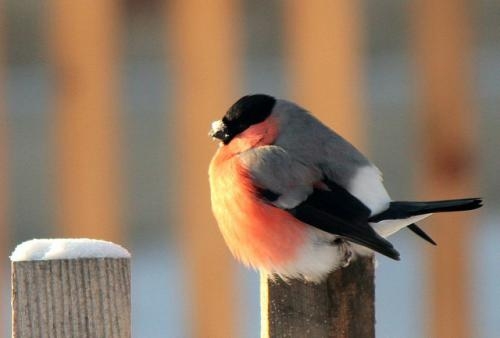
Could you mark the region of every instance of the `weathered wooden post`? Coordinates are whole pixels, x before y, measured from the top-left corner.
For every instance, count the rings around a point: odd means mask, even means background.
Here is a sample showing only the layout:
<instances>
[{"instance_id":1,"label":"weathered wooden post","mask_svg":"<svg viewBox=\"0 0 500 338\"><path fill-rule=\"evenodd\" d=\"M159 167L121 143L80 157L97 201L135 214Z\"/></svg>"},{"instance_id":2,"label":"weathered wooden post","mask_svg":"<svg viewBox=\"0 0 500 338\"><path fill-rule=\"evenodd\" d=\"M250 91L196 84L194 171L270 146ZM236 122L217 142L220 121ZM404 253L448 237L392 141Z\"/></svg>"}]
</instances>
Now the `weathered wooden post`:
<instances>
[{"instance_id":1,"label":"weathered wooden post","mask_svg":"<svg viewBox=\"0 0 500 338\"><path fill-rule=\"evenodd\" d=\"M320 284L308 283L296 280L285 282L279 279L271 280L261 275L261 338L290 338L309 337L334 338L357 337L367 338L375 337L375 311L374 307L375 289L373 281L374 277L374 265L371 258L356 259L349 267L337 271L331 274L326 281Z\"/></svg>"},{"instance_id":2,"label":"weathered wooden post","mask_svg":"<svg viewBox=\"0 0 500 338\"><path fill-rule=\"evenodd\" d=\"M44 239L25 242L18 246L11 256L12 266L12 318L13 338L50 337L100 337L125 338L131 336L130 315L131 311L130 290L130 253L120 246L109 242L85 239Z\"/></svg>"}]
</instances>

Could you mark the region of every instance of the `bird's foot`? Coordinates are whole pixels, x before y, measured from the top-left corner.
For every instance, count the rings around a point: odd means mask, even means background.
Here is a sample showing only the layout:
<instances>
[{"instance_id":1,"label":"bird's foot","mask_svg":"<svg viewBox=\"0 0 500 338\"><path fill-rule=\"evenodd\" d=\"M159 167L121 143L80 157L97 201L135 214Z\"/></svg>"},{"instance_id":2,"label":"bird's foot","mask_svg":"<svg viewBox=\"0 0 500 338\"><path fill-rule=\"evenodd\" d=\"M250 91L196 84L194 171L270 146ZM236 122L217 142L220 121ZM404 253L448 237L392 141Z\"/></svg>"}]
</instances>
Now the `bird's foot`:
<instances>
[{"instance_id":1,"label":"bird's foot","mask_svg":"<svg viewBox=\"0 0 500 338\"><path fill-rule=\"evenodd\" d=\"M340 261L340 266L344 268L349 266L351 261L353 257L353 252L352 252L350 244L346 241L339 238L338 238L334 240L333 245L336 245L339 253Z\"/></svg>"}]
</instances>

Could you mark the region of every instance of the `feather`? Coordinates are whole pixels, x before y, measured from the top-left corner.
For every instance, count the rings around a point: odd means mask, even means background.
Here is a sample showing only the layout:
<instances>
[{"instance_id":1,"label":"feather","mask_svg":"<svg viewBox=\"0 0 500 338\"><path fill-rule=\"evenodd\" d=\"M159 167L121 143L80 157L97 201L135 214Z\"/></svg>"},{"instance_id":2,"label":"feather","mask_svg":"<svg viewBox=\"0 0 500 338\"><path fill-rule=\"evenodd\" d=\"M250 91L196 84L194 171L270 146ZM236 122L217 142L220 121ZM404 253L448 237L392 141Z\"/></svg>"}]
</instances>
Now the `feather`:
<instances>
[{"instance_id":1,"label":"feather","mask_svg":"<svg viewBox=\"0 0 500 338\"><path fill-rule=\"evenodd\" d=\"M419 227L418 228L417 224L414 223L407 226L409 230L410 230L423 239L430 243L434 245L437 245L437 243L426 233Z\"/></svg>"},{"instance_id":2,"label":"feather","mask_svg":"<svg viewBox=\"0 0 500 338\"><path fill-rule=\"evenodd\" d=\"M482 206L482 199L478 198L466 198L468 199L446 200L439 201L419 202L395 201L390 203L389 208L382 212L374 216L369 219L370 222L377 222L390 219L402 219L414 216L440 212L464 211L476 209Z\"/></svg>"},{"instance_id":3,"label":"feather","mask_svg":"<svg viewBox=\"0 0 500 338\"><path fill-rule=\"evenodd\" d=\"M395 260L399 260L399 254L394 248L392 244L378 235L366 222L352 223L318 208L314 205L317 203L307 200L288 212L301 221L329 233L343 237L348 240L367 247Z\"/></svg>"}]
</instances>

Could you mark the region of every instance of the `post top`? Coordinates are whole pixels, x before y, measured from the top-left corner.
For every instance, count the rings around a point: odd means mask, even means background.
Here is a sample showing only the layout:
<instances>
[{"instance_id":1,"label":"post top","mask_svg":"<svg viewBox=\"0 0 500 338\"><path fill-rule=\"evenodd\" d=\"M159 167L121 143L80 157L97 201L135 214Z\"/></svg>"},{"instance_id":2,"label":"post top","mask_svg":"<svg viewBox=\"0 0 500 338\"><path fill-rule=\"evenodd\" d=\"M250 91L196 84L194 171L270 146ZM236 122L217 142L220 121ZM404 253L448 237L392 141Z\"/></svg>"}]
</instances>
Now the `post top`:
<instances>
[{"instance_id":1,"label":"post top","mask_svg":"<svg viewBox=\"0 0 500 338\"><path fill-rule=\"evenodd\" d=\"M130 258L131 256L128 250L117 244L102 240L82 238L64 238L60 239L34 239L26 241L18 245L10 256L11 261L53 260L85 258Z\"/></svg>"}]
</instances>

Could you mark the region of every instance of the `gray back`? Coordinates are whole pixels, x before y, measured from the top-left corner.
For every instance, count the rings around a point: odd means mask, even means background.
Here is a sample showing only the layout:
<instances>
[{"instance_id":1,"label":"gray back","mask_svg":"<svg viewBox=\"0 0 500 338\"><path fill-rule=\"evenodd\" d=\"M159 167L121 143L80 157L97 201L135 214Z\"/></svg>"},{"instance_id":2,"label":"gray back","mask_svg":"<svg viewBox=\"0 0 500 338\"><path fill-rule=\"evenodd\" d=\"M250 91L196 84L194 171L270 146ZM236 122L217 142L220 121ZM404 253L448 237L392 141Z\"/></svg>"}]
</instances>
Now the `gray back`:
<instances>
[{"instance_id":1,"label":"gray back","mask_svg":"<svg viewBox=\"0 0 500 338\"><path fill-rule=\"evenodd\" d=\"M308 112L304 109L293 103L285 100L278 100L273 110L273 116L278 119L280 126L287 126L280 129L280 134L275 144L282 147L291 153L295 159L309 166L311 165L316 167L323 171L327 178L334 181L345 188L349 188L349 183L352 177L356 172L358 168L371 165L369 161L351 144L342 137L324 125Z\"/></svg>"}]
</instances>

